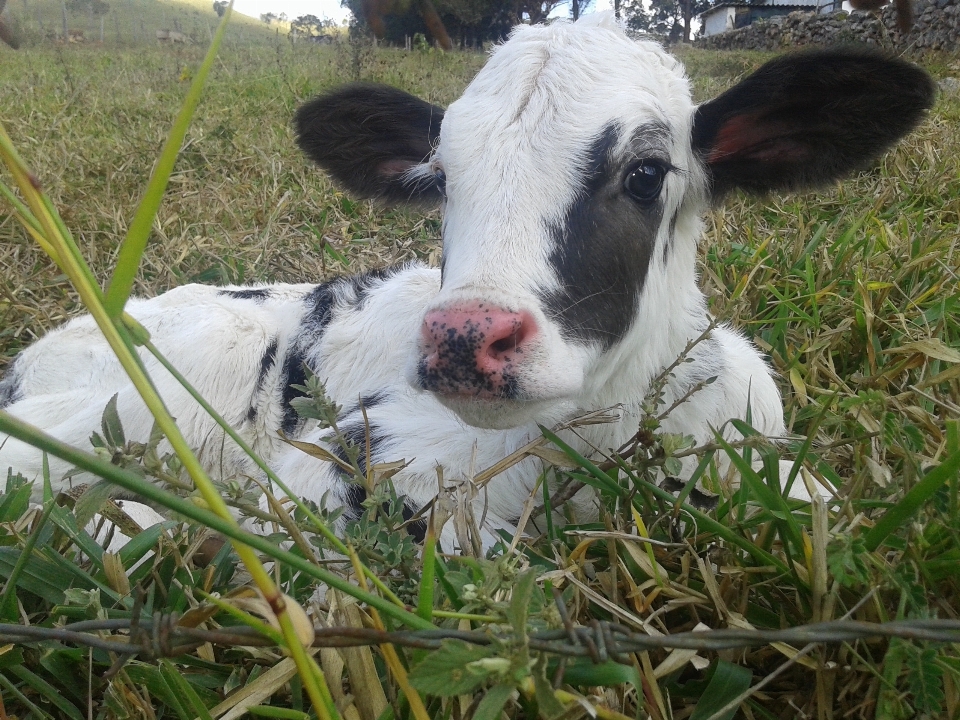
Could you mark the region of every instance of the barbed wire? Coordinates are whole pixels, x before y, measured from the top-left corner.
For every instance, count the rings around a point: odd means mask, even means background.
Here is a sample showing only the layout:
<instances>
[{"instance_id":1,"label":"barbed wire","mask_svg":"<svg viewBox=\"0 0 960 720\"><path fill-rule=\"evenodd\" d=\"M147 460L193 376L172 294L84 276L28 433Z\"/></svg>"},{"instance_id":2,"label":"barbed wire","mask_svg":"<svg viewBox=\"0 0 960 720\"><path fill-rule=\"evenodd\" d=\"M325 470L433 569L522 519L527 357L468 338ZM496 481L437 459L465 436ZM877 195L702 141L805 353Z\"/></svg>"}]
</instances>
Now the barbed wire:
<instances>
[{"instance_id":1,"label":"barbed wire","mask_svg":"<svg viewBox=\"0 0 960 720\"><path fill-rule=\"evenodd\" d=\"M754 647L778 643L801 645L812 643L835 644L859 640L900 638L908 640L960 643L960 621L936 619L895 621L879 623L843 620L804 625L778 630L729 628L662 635L643 634L613 622L595 621L589 626L573 626L565 617L566 628L533 632L528 635L530 649L563 656L590 657L595 662L615 661L628 662L627 655L637 652L660 649L682 649L709 651ZM152 618L92 620L72 623L58 628L0 623L0 643L29 643L53 641L101 649L123 655L139 655L146 658L176 657L207 643L225 646L272 646L273 641L248 627L219 628L214 630L180 626L179 614L156 614ZM314 647L350 647L389 644L421 649L438 649L444 640L458 640L477 645L514 642L513 630L505 626L491 626L484 630L468 631L449 629L394 631L349 627L316 628Z\"/></svg>"}]
</instances>

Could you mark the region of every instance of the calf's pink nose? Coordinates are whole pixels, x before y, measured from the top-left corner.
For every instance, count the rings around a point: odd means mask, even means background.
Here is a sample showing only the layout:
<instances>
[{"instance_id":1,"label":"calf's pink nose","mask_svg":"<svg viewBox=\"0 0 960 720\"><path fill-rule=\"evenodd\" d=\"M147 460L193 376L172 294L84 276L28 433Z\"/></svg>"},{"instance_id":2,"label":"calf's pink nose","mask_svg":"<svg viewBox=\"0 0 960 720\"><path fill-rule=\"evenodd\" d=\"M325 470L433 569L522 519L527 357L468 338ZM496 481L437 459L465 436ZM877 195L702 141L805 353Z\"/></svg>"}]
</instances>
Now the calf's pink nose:
<instances>
[{"instance_id":1,"label":"calf's pink nose","mask_svg":"<svg viewBox=\"0 0 960 720\"><path fill-rule=\"evenodd\" d=\"M530 313L509 311L483 302L427 312L421 330L421 361L418 372L422 386L426 389L445 394L467 394L482 397L512 397L516 392L515 368L522 361L525 348L538 329Z\"/></svg>"}]
</instances>

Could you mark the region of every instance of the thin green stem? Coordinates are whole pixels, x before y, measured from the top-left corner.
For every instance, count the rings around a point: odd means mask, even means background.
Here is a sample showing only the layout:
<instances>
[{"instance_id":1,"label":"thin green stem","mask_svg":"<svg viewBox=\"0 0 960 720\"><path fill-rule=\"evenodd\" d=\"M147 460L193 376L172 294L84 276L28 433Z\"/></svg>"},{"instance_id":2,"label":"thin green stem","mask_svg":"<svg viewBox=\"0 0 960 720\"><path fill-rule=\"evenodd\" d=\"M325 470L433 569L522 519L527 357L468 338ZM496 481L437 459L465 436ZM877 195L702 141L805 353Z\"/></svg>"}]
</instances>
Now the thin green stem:
<instances>
[{"instance_id":1,"label":"thin green stem","mask_svg":"<svg viewBox=\"0 0 960 720\"><path fill-rule=\"evenodd\" d=\"M148 340L142 344L181 385L224 431L254 462L265 474L267 478L285 494L334 548L338 552L344 555L349 555L348 548L310 508L298 495L292 492L289 488L241 436L165 357L153 343ZM403 607L403 602L366 566L361 563L364 573L384 595L398 606Z\"/></svg>"},{"instance_id":2,"label":"thin green stem","mask_svg":"<svg viewBox=\"0 0 960 720\"><path fill-rule=\"evenodd\" d=\"M176 496L133 473L60 441L0 409L0 431L98 476L138 495L147 501L156 503L254 549L332 587L348 594L406 625L418 629L433 629L432 624L375 594L366 592L335 574L275 545L264 537L249 533L214 513Z\"/></svg>"},{"instance_id":3,"label":"thin green stem","mask_svg":"<svg viewBox=\"0 0 960 720\"><path fill-rule=\"evenodd\" d=\"M153 224L193 115L199 102L203 87L214 62L232 13L233 4L231 0L215 34L205 58L198 70L159 157L140 204L118 253L117 265L109 284L104 301L107 313L113 319L119 318L132 289L141 258L146 247Z\"/></svg>"}]
</instances>

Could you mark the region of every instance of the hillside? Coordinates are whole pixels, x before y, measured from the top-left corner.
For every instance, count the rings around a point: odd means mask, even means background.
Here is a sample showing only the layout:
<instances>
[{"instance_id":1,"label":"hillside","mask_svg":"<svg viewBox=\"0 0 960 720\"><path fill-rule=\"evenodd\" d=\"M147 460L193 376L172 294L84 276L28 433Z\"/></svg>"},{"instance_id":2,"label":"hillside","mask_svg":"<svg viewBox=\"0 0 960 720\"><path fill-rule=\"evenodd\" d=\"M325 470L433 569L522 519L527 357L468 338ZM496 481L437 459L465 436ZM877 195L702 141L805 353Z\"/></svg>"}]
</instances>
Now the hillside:
<instances>
[{"instance_id":1,"label":"hillside","mask_svg":"<svg viewBox=\"0 0 960 720\"><path fill-rule=\"evenodd\" d=\"M178 30L188 36L193 43L206 45L219 19L213 8L212 0L86 0L8 0L7 14L19 28L25 47L54 43L63 33L63 16L66 11L68 30L82 32L85 43L100 42L108 46L127 46L156 43L156 31L162 29ZM235 12L228 33L228 40L257 44L275 38L277 33L277 25L268 26L258 20ZM98 15L90 10L97 5L106 7L104 13Z\"/></svg>"}]
</instances>

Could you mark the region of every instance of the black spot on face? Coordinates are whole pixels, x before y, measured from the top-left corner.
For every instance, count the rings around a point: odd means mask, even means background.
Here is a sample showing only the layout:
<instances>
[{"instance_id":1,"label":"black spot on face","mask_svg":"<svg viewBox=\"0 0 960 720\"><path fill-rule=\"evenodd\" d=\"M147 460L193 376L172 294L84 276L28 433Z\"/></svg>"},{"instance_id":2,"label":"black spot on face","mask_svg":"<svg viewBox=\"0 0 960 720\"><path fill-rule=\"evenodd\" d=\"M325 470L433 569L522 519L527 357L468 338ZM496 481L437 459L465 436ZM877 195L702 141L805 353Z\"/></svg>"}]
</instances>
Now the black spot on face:
<instances>
[{"instance_id":1,"label":"black spot on face","mask_svg":"<svg viewBox=\"0 0 960 720\"><path fill-rule=\"evenodd\" d=\"M676 227L680 212L680 207L678 206L675 210L670 220L669 227L669 234L666 244L664 242L662 260L665 265L669 255L670 250L673 246L676 233Z\"/></svg>"},{"instance_id":2,"label":"black spot on face","mask_svg":"<svg viewBox=\"0 0 960 720\"><path fill-rule=\"evenodd\" d=\"M218 295L230 297L237 299L246 299L253 300L259 304L271 296L271 290L268 288L246 288L235 290L222 290L218 292Z\"/></svg>"},{"instance_id":3,"label":"black spot on face","mask_svg":"<svg viewBox=\"0 0 960 720\"><path fill-rule=\"evenodd\" d=\"M605 350L624 337L635 317L662 218L663 198L641 203L624 192L624 177L640 158L671 168L661 142L668 130L660 125L645 126L638 131L629 151L623 159L614 156L621 139L618 127L610 124L593 142L584 154L581 167L582 191L567 210L564 221L552 230L554 247L549 259L561 288L540 293L548 314L557 319L566 338L579 343L599 344Z\"/></svg>"}]
</instances>

